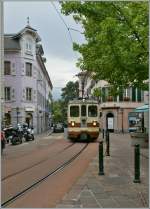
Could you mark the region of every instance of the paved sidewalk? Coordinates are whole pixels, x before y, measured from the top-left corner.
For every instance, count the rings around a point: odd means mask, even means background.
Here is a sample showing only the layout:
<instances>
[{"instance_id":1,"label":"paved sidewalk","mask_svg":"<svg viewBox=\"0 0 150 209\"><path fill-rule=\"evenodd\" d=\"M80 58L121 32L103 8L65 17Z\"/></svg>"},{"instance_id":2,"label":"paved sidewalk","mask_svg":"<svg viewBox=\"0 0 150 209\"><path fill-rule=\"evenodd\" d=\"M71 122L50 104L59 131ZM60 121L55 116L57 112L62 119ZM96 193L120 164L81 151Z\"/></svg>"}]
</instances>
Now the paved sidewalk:
<instances>
[{"instance_id":1,"label":"paved sidewalk","mask_svg":"<svg viewBox=\"0 0 150 209\"><path fill-rule=\"evenodd\" d=\"M53 132L53 130L51 129L48 130L39 134L35 134L35 138L47 137L48 136L52 134Z\"/></svg>"},{"instance_id":2,"label":"paved sidewalk","mask_svg":"<svg viewBox=\"0 0 150 209\"><path fill-rule=\"evenodd\" d=\"M90 164L84 175L74 184L72 188L64 197L61 201L55 208L148 208L149 204L149 192L148 194L149 186L149 149L141 149L141 160L140 158L141 165L141 183L133 183L134 175L134 148L130 144L130 138L129 134L110 134L110 156L104 156L104 169L105 175L101 176L98 175L98 151L97 155ZM104 144L104 152L105 150L105 142Z\"/></svg>"}]
</instances>

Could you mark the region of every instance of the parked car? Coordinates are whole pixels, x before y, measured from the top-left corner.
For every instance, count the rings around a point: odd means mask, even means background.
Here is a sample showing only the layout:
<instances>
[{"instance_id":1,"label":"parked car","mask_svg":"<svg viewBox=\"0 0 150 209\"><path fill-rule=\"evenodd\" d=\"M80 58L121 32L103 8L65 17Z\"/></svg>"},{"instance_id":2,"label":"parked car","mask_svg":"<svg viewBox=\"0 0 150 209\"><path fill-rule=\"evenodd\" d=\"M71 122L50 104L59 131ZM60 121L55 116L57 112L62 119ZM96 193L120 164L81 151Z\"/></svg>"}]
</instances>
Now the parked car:
<instances>
[{"instance_id":1,"label":"parked car","mask_svg":"<svg viewBox=\"0 0 150 209\"><path fill-rule=\"evenodd\" d=\"M137 132L138 128L139 127L129 127L128 131L129 129L129 132Z\"/></svg>"},{"instance_id":2,"label":"parked car","mask_svg":"<svg viewBox=\"0 0 150 209\"><path fill-rule=\"evenodd\" d=\"M63 132L64 131L64 127L63 123L56 123L58 124L54 124L53 129L54 134L55 133L59 132Z\"/></svg>"}]
</instances>

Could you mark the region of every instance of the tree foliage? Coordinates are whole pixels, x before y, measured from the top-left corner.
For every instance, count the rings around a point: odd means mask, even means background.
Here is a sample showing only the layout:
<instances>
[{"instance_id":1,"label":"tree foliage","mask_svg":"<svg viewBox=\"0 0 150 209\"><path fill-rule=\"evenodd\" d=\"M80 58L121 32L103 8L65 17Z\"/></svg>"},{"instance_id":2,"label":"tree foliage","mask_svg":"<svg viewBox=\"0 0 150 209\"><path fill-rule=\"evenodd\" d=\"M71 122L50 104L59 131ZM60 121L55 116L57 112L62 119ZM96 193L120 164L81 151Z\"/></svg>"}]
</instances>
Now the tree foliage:
<instances>
[{"instance_id":1,"label":"tree foliage","mask_svg":"<svg viewBox=\"0 0 150 209\"><path fill-rule=\"evenodd\" d=\"M52 115L53 113L53 122L56 123L61 122L65 123L67 120L67 108L69 100L72 100L78 97L78 82L75 82L69 81L64 88L61 89L62 93L61 95L61 99L58 100L53 102Z\"/></svg>"},{"instance_id":2,"label":"tree foliage","mask_svg":"<svg viewBox=\"0 0 150 209\"><path fill-rule=\"evenodd\" d=\"M78 98L79 92L78 93L79 89L78 82L69 81L66 85L66 87L62 88L62 93L61 95L62 99L65 103L66 105L69 101L70 100L77 98Z\"/></svg>"},{"instance_id":3,"label":"tree foliage","mask_svg":"<svg viewBox=\"0 0 150 209\"><path fill-rule=\"evenodd\" d=\"M53 121L54 123L63 122L64 120L62 110L62 101L60 100L56 100L58 101L54 101L53 104L52 109Z\"/></svg>"},{"instance_id":4,"label":"tree foliage","mask_svg":"<svg viewBox=\"0 0 150 209\"><path fill-rule=\"evenodd\" d=\"M73 49L81 53L82 57L78 58L77 66L84 70L90 71L94 72L95 78L101 80L106 80L113 87L113 91L117 90L119 86L124 87L131 86L139 87L144 89L146 86L144 81L148 79L148 2L63 2L61 4L62 8L62 12L66 15L72 14L76 22L81 23L84 29L84 33L86 41L87 42L81 45L74 43Z\"/></svg>"}]
</instances>

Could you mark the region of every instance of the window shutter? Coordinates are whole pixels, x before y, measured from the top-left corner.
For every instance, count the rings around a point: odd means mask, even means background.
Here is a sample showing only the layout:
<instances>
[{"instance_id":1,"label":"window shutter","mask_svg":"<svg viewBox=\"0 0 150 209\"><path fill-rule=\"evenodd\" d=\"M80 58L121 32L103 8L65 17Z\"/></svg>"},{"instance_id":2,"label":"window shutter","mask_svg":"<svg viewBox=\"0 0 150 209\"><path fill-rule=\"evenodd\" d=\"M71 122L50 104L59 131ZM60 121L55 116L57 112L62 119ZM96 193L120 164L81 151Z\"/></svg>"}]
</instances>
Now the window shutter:
<instances>
[{"instance_id":1,"label":"window shutter","mask_svg":"<svg viewBox=\"0 0 150 209\"><path fill-rule=\"evenodd\" d=\"M33 78L36 78L36 67L37 66L33 65L32 74Z\"/></svg>"},{"instance_id":2,"label":"window shutter","mask_svg":"<svg viewBox=\"0 0 150 209\"><path fill-rule=\"evenodd\" d=\"M34 92L33 99L36 100L36 90L34 90Z\"/></svg>"},{"instance_id":3,"label":"window shutter","mask_svg":"<svg viewBox=\"0 0 150 209\"><path fill-rule=\"evenodd\" d=\"M140 102L141 102L141 89L137 89L137 101Z\"/></svg>"},{"instance_id":4,"label":"window shutter","mask_svg":"<svg viewBox=\"0 0 150 209\"><path fill-rule=\"evenodd\" d=\"M23 89L23 94L22 95L24 101L25 99L26 94L25 96L26 92L26 91L27 90Z\"/></svg>"},{"instance_id":5,"label":"window shutter","mask_svg":"<svg viewBox=\"0 0 150 209\"><path fill-rule=\"evenodd\" d=\"M16 75L16 68L15 63L12 63L12 73L11 71L12 75Z\"/></svg>"},{"instance_id":6,"label":"window shutter","mask_svg":"<svg viewBox=\"0 0 150 209\"><path fill-rule=\"evenodd\" d=\"M23 62L22 65L21 70L22 68L21 72L22 70L22 73L21 75L25 75L25 66Z\"/></svg>"},{"instance_id":7,"label":"window shutter","mask_svg":"<svg viewBox=\"0 0 150 209\"><path fill-rule=\"evenodd\" d=\"M135 102L136 100L136 88L132 87L132 101Z\"/></svg>"},{"instance_id":8,"label":"window shutter","mask_svg":"<svg viewBox=\"0 0 150 209\"><path fill-rule=\"evenodd\" d=\"M13 87L11 90L11 97L13 101L15 98L15 89Z\"/></svg>"}]
</instances>

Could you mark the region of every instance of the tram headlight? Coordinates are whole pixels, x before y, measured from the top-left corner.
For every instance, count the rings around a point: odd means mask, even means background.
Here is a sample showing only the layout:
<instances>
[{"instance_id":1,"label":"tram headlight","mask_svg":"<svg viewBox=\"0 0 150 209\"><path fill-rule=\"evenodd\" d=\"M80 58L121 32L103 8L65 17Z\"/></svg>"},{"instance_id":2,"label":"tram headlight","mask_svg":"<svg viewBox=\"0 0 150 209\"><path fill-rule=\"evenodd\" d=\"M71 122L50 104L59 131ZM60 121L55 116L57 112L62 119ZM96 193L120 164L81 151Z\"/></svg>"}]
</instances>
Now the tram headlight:
<instances>
[{"instance_id":1,"label":"tram headlight","mask_svg":"<svg viewBox=\"0 0 150 209\"><path fill-rule=\"evenodd\" d=\"M71 121L71 126L74 127L75 126L75 122L73 121Z\"/></svg>"},{"instance_id":2,"label":"tram headlight","mask_svg":"<svg viewBox=\"0 0 150 209\"><path fill-rule=\"evenodd\" d=\"M93 121L93 126L96 126L97 125L96 121Z\"/></svg>"}]
</instances>

